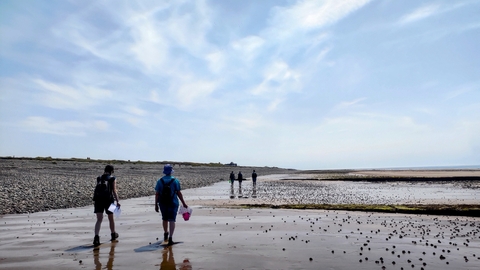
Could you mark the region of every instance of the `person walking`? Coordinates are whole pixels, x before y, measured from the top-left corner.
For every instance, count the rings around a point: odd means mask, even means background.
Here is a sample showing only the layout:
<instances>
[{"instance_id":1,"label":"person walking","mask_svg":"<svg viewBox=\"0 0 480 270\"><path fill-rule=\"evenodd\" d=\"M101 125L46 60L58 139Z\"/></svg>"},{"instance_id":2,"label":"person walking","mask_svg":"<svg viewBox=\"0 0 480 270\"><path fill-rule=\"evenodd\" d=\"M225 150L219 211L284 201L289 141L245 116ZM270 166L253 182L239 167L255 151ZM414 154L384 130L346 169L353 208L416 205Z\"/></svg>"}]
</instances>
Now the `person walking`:
<instances>
[{"instance_id":1,"label":"person walking","mask_svg":"<svg viewBox=\"0 0 480 270\"><path fill-rule=\"evenodd\" d=\"M233 170L230 174L229 178L230 180L231 187L233 187L235 179L235 176Z\"/></svg>"},{"instance_id":2,"label":"person walking","mask_svg":"<svg viewBox=\"0 0 480 270\"><path fill-rule=\"evenodd\" d=\"M104 170L103 175L97 177L97 183L94 194L94 212L96 215L97 220L95 226L95 234L93 244L95 247L100 245L100 239L99 234L104 215L103 216L104 211L107 215L109 222L111 234L111 241L115 240L120 236L115 230L115 226L114 217L112 212L108 210L111 204L115 201L117 202L116 206L120 208L120 205L116 188L116 178L111 175L114 173L114 167L111 165L107 165Z\"/></svg>"},{"instance_id":3,"label":"person walking","mask_svg":"<svg viewBox=\"0 0 480 270\"><path fill-rule=\"evenodd\" d=\"M243 180L243 176L241 172L239 171L237 178L239 182L239 187L241 190L241 185Z\"/></svg>"},{"instance_id":4,"label":"person walking","mask_svg":"<svg viewBox=\"0 0 480 270\"><path fill-rule=\"evenodd\" d=\"M155 196L155 210L158 214L160 208L162 218L164 233L164 242L168 241L168 245L173 245L174 243L172 239L175 229L176 216L178 211L179 205L179 198L184 208L188 207L184 200L183 196L181 192L180 184L179 180L172 176L173 172L174 172L173 167L169 164L164 166L163 174L166 174L157 181L155 188L156 193Z\"/></svg>"},{"instance_id":5,"label":"person walking","mask_svg":"<svg viewBox=\"0 0 480 270\"><path fill-rule=\"evenodd\" d=\"M257 174L256 173L254 169L252 173L252 178L253 186L256 187Z\"/></svg>"}]
</instances>

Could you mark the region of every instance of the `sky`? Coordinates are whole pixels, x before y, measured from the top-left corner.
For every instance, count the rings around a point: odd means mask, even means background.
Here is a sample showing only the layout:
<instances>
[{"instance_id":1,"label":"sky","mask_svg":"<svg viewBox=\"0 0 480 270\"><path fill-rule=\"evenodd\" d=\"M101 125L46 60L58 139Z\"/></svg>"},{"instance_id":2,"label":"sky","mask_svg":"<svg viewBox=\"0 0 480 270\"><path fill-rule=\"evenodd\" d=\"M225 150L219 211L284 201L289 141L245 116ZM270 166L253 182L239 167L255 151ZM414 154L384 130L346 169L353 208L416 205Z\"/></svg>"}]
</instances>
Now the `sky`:
<instances>
[{"instance_id":1,"label":"sky","mask_svg":"<svg viewBox=\"0 0 480 270\"><path fill-rule=\"evenodd\" d=\"M443 1L343 0L276 1L234 0L189 1L77 0L5 0L0 2L0 156L109 159L214 163L236 163L243 166L270 166L299 169L344 169L475 165L480 165L480 1L470 0Z\"/></svg>"}]
</instances>

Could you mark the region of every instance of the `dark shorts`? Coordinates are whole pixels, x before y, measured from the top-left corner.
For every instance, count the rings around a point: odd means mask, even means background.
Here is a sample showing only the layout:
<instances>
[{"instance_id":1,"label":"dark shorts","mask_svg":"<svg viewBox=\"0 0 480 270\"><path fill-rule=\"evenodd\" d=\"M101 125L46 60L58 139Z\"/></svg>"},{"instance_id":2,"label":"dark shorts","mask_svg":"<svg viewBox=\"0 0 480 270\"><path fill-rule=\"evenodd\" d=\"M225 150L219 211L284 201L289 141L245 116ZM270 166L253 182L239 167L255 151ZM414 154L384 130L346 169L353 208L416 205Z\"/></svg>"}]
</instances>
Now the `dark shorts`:
<instances>
[{"instance_id":1,"label":"dark shorts","mask_svg":"<svg viewBox=\"0 0 480 270\"><path fill-rule=\"evenodd\" d=\"M158 205L161 207L159 207L161 212L162 218L162 220L167 221L171 221L176 222L176 218L179 206L178 205L168 206Z\"/></svg>"},{"instance_id":2,"label":"dark shorts","mask_svg":"<svg viewBox=\"0 0 480 270\"><path fill-rule=\"evenodd\" d=\"M94 213L101 213L105 212L108 216L109 215L114 213L108 210L112 202L99 202L95 201L94 206Z\"/></svg>"}]
</instances>

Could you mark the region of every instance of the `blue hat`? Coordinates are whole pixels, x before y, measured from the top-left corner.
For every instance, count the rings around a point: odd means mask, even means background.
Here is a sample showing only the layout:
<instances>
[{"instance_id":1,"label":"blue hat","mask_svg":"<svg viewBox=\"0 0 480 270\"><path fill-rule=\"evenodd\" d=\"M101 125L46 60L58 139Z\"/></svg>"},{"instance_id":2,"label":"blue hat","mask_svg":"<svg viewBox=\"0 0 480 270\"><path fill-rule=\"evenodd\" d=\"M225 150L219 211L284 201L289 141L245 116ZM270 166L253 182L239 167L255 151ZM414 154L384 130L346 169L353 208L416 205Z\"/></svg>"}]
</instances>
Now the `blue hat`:
<instances>
[{"instance_id":1,"label":"blue hat","mask_svg":"<svg viewBox=\"0 0 480 270\"><path fill-rule=\"evenodd\" d=\"M167 175L172 174L174 172L173 168L170 164L166 164L164 167L163 173Z\"/></svg>"}]
</instances>

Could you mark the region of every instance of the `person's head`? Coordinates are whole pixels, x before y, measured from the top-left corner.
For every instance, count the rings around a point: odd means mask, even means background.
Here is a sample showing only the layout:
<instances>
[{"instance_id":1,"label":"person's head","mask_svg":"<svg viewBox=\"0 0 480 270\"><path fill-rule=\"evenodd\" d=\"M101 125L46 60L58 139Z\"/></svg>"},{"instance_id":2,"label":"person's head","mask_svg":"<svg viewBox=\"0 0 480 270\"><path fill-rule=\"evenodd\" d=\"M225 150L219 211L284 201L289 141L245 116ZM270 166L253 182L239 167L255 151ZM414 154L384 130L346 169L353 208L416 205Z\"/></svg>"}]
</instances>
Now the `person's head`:
<instances>
[{"instance_id":1,"label":"person's head","mask_svg":"<svg viewBox=\"0 0 480 270\"><path fill-rule=\"evenodd\" d=\"M255 172L255 170L252 171Z\"/></svg>"},{"instance_id":2,"label":"person's head","mask_svg":"<svg viewBox=\"0 0 480 270\"><path fill-rule=\"evenodd\" d=\"M104 172L110 174L114 173L114 167L111 165L106 165Z\"/></svg>"},{"instance_id":3,"label":"person's head","mask_svg":"<svg viewBox=\"0 0 480 270\"><path fill-rule=\"evenodd\" d=\"M168 164L167 163L164 167L163 172L166 175L171 175L174 171L172 165Z\"/></svg>"}]
</instances>

